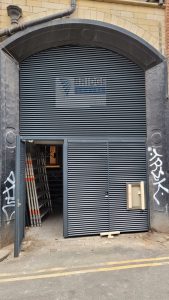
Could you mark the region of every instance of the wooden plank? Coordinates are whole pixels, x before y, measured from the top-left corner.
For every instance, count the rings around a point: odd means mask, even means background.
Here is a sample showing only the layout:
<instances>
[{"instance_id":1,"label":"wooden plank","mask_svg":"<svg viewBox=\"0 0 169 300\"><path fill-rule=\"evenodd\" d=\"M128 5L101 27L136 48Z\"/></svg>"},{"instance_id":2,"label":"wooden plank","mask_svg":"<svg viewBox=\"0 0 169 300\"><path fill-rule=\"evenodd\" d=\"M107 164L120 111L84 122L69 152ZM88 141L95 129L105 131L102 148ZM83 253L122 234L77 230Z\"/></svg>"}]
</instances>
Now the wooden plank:
<instances>
[{"instance_id":1,"label":"wooden plank","mask_svg":"<svg viewBox=\"0 0 169 300\"><path fill-rule=\"evenodd\" d=\"M56 165L57 164L56 157L56 146L52 145L50 147L50 165Z\"/></svg>"},{"instance_id":2,"label":"wooden plank","mask_svg":"<svg viewBox=\"0 0 169 300\"><path fill-rule=\"evenodd\" d=\"M62 166L58 165L46 165L46 168L60 168Z\"/></svg>"},{"instance_id":3,"label":"wooden plank","mask_svg":"<svg viewBox=\"0 0 169 300\"><path fill-rule=\"evenodd\" d=\"M120 231L115 231L111 232L104 232L100 233L100 235L101 237L105 236L109 236L118 235L120 234Z\"/></svg>"}]
</instances>

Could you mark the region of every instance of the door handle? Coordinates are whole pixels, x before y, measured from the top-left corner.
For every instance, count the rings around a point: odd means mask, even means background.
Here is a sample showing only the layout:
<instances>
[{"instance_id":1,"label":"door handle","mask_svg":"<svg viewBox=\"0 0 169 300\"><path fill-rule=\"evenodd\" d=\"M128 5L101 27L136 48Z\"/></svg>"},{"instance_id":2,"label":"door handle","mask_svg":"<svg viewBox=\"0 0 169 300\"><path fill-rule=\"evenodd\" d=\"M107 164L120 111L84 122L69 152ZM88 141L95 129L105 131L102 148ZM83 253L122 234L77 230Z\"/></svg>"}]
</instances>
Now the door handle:
<instances>
[{"instance_id":1,"label":"door handle","mask_svg":"<svg viewBox=\"0 0 169 300\"><path fill-rule=\"evenodd\" d=\"M108 198L108 190L105 194L105 198Z\"/></svg>"}]
</instances>

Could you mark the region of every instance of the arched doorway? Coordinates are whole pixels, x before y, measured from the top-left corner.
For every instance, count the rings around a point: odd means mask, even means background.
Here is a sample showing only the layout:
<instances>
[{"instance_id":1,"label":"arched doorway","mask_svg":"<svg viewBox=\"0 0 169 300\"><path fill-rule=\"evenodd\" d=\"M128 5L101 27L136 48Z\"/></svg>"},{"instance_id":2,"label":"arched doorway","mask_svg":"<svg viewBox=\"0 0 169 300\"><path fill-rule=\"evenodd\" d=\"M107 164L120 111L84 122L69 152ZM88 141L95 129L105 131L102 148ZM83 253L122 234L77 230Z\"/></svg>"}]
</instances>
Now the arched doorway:
<instances>
[{"instance_id":1,"label":"arched doorway","mask_svg":"<svg viewBox=\"0 0 169 300\"><path fill-rule=\"evenodd\" d=\"M67 188L63 185L65 192L64 206L66 211L63 218L65 236L73 236L95 234L105 231L135 232L148 230L148 210L146 204L146 210L136 209L129 210L127 206L127 183L144 181L146 186L146 112L145 89L145 72L136 64L122 55L107 49L98 47L73 46L69 45L45 50L29 57L20 64L20 133L24 138L36 136L39 140L45 137L55 139L67 140L67 161L65 177Z\"/></svg>"},{"instance_id":2,"label":"arched doorway","mask_svg":"<svg viewBox=\"0 0 169 300\"><path fill-rule=\"evenodd\" d=\"M26 59L30 56L35 57L41 51L55 47L72 46L76 49L80 47L86 47L94 49L102 49L98 51L107 51L112 53L116 53L117 56L125 58L131 65L131 70L132 66L138 69L142 79L139 81L133 79L132 86L143 83L145 77L145 88L144 93L146 101L144 103L144 112L142 116L144 120L140 128L144 129L142 133L142 138L147 137L147 146L152 146L151 136L158 131L162 137L165 129L163 125L162 118L164 108L161 104L165 96L165 64L161 55L154 49L142 40L126 31L114 26L99 22L82 20L65 20L52 22L27 30L12 37L3 44L1 55L7 62L5 67L9 77L9 65L15 77L13 85L14 89L15 97L8 97L8 103L11 101L15 102L17 110L10 113L10 123L8 120L6 131L10 129L10 134L14 135L19 131L18 104L18 77L17 68L14 61L9 59L4 52L9 52L11 57L13 57L20 63ZM104 144L100 145L100 149L104 148L113 153L115 148L119 154L119 149L125 148L119 145L125 140L121 135L123 141L119 139L119 144L117 149L115 144L111 145L111 141L101 140ZM75 142L80 150L81 144L77 145L77 141L70 140L77 135L65 135L66 140L65 143L70 151L77 151L72 148ZM150 205L150 200L153 196L155 187L149 184L148 208ZM135 132L134 144L141 142L139 133L137 137L138 129ZM13 166L14 160L13 155L8 148L9 156L11 155L11 163ZM122 157L116 157L113 163L117 161L119 166ZM163 85L163 90L159 84L159 74L161 74L160 80ZM96 134L97 138L104 136L104 130L101 134ZM122 131L129 130L129 127L124 126ZM93 150L93 154L98 148L97 144ZM130 131L135 130L136 122ZM147 128L145 127L145 116L147 123ZM139 110L135 110L135 117ZM106 158L106 164L109 164L107 157ZM104 100L102 100L102 108L103 108ZM162 151L165 151L161 143ZM129 149L133 148L130 143ZM105 124L103 120L102 129ZM126 107L123 102L123 109ZM68 233L67 224L65 227ZM125 117L130 115L125 113ZM152 174L147 174L149 178ZM152 214L154 217L154 212L152 209ZM91 144L87 145L90 149ZM138 149L142 148L139 144ZM137 98L141 97L139 93ZM28 140L31 137L27 135ZM106 135L106 138L112 136ZM25 139L26 135L21 138ZM36 42L38 36L38 44ZM76 124L76 128L80 129ZM118 132L116 136L120 136ZM145 155L145 147L143 151ZM67 163L69 163L67 155ZM47 139L47 136L42 137ZM128 154L131 151L127 150ZM99 226L96 227L100 230ZM83 107L83 110L87 108ZM109 214L109 211L105 212Z\"/></svg>"}]
</instances>

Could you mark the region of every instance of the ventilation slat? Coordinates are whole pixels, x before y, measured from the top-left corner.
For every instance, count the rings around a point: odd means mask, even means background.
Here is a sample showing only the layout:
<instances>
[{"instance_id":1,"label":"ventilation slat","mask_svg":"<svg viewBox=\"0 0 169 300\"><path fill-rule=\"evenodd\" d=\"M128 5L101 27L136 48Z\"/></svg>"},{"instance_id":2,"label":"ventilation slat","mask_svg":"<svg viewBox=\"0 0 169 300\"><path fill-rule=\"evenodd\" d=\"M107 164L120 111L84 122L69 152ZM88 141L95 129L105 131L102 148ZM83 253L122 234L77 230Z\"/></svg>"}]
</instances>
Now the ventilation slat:
<instances>
[{"instance_id":1,"label":"ventilation slat","mask_svg":"<svg viewBox=\"0 0 169 300\"><path fill-rule=\"evenodd\" d=\"M129 232L146 231L148 228L148 210L143 211L139 210L127 210L126 184L133 182L146 181L146 167L145 144L144 142L95 142L91 140L87 142L77 141L77 142L69 140L68 145L68 236L98 234L102 231L112 231ZM107 191L109 197L105 197Z\"/></svg>"},{"instance_id":2,"label":"ventilation slat","mask_svg":"<svg viewBox=\"0 0 169 300\"><path fill-rule=\"evenodd\" d=\"M20 73L20 130L22 135L57 136L115 136L146 136L145 96L145 87L144 72L135 64L124 57L116 53L106 49L89 47L69 46L64 46L43 51L28 58L21 64ZM71 88L72 80L91 79L103 79L105 83L101 86L105 93L97 94L94 89L93 93L90 85L85 88L85 94L82 95Z\"/></svg>"},{"instance_id":3,"label":"ventilation slat","mask_svg":"<svg viewBox=\"0 0 169 300\"><path fill-rule=\"evenodd\" d=\"M67 206L68 236L97 234L102 231L117 230L124 232L144 231L148 229L148 211L128 211L126 199L126 182L146 181L146 164L145 151L146 123L145 80L145 75L143 70L133 62L115 52L101 48L73 46L64 46L43 51L28 58L20 64L20 133L25 136L54 136L68 138L68 185L67 194L68 202ZM102 83L94 86L89 81L92 79ZM89 80L88 84L76 84L83 81ZM110 197L105 197L107 190ZM81 138L87 140L82 142Z\"/></svg>"}]
</instances>

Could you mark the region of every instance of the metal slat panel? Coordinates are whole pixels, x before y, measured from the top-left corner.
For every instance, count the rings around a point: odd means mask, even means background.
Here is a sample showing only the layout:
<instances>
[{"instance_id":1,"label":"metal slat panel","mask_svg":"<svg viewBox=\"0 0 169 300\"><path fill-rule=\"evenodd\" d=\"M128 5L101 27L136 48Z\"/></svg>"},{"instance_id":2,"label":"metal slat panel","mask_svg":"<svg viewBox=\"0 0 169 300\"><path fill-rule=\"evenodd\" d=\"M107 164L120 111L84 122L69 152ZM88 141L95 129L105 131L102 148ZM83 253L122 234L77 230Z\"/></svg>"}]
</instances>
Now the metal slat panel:
<instances>
[{"instance_id":1,"label":"metal slat panel","mask_svg":"<svg viewBox=\"0 0 169 300\"><path fill-rule=\"evenodd\" d=\"M69 142L68 145L68 236L75 236L84 235L97 234L103 231L107 231L109 227L109 216L108 199L104 196L107 190L108 180L107 149L107 143L93 142L87 142L83 143L79 142Z\"/></svg>"},{"instance_id":2,"label":"metal slat panel","mask_svg":"<svg viewBox=\"0 0 169 300\"><path fill-rule=\"evenodd\" d=\"M127 210L126 184L129 183L144 181L146 182L146 158L145 143L141 142L133 143L135 142L127 143L120 143L109 143L109 190L110 226L110 231L118 230L121 232L129 232L144 231L148 230L148 210L143 211L139 210Z\"/></svg>"},{"instance_id":3,"label":"metal slat panel","mask_svg":"<svg viewBox=\"0 0 169 300\"><path fill-rule=\"evenodd\" d=\"M68 144L68 236L85 235L97 234L104 231L110 231L131 232L144 231L148 230L148 210L143 211L139 210L127 210L126 184L141 181L146 181L146 167L145 146L145 142L104 142L82 141L69 141ZM108 190L108 198L104 196Z\"/></svg>"},{"instance_id":4,"label":"metal slat panel","mask_svg":"<svg viewBox=\"0 0 169 300\"><path fill-rule=\"evenodd\" d=\"M30 57L21 63L20 74L20 131L22 135L76 136L146 136L145 96L145 85L144 72L135 64L124 57L107 49L87 47L69 46L65 46L43 51ZM103 95L94 95L90 90L86 91L86 96L76 93L69 86L72 79L102 78L105 82L105 89L106 93ZM64 92L60 95L58 91L58 81Z\"/></svg>"},{"instance_id":5,"label":"metal slat panel","mask_svg":"<svg viewBox=\"0 0 169 300\"><path fill-rule=\"evenodd\" d=\"M133 182L146 181L146 168L145 143L140 141L120 142L105 142L83 141L69 141L68 144L68 236L75 236L97 234L104 231L110 231L131 232L144 231L148 230L148 210L143 211L139 210L127 210L126 184ZM108 198L104 196L108 190Z\"/></svg>"},{"instance_id":6,"label":"metal slat panel","mask_svg":"<svg viewBox=\"0 0 169 300\"><path fill-rule=\"evenodd\" d=\"M75 46L66 46L46 50L30 57L21 64L20 75L20 131L23 136L53 136L107 139L114 138L113 143L85 141L85 143L69 141L68 146L68 236L94 234L108 230L118 230L122 232L147 230L148 226L147 217L147 211L126 211L126 182L146 180L146 173L145 146L140 140L146 138L146 114L145 91L145 74L137 65L120 55L107 49ZM69 87L72 79L101 78L105 83L106 94L93 96L90 90L86 90L86 96L82 97ZM109 185L109 198L103 199L103 191L106 185ZM58 81L62 85L62 94L58 89ZM124 140L125 143L117 142L118 139ZM129 140L136 140L129 144Z\"/></svg>"}]
</instances>

